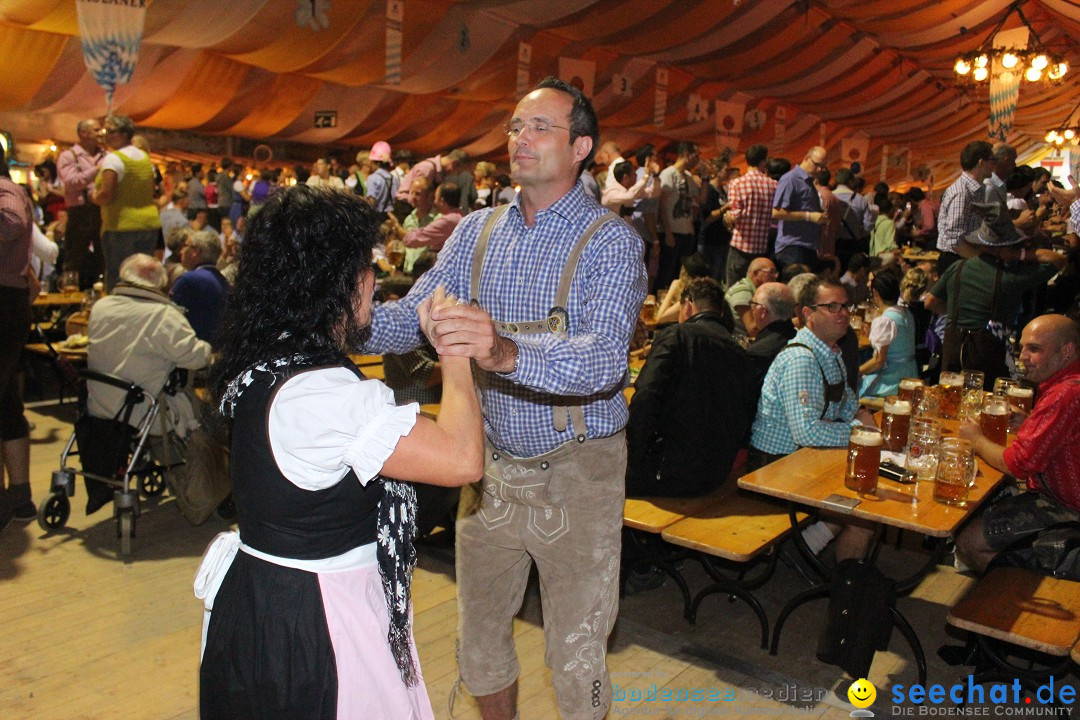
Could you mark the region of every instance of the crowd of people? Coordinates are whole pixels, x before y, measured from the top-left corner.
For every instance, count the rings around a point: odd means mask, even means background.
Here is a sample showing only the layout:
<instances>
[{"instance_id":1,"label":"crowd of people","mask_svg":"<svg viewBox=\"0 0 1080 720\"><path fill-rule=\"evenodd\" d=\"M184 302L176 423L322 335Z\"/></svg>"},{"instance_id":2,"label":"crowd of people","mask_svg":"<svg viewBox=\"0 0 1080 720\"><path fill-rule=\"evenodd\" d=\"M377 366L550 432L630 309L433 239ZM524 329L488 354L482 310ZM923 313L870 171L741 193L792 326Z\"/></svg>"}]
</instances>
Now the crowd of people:
<instances>
[{"instance_id":1,"label":"crowd of people","mask_svg":"<svg viewBox=\"0 0 1080 720\"><path fill-rule=\"evenodd\" d=\"M961 174L936 202L932 188L867 187L857 167L828 168L826 148L812 146L796 164L753 144L740 172L727 152L706 161L691 141L627 152L601 137L590 101L571 86L549 77L520 101L506 126L509 172L455 149L417 161L380 140L345 167L336 153L290 169L249 171L233 160L157 168L129 118L79 122L79 142L42 166L31 194L0 177L0 288L7 311L0 320L1 463L8 476L0 512L24 520L35 516L28 483L28 429L14 380L39 276L29 263L34 226L56 244L58 271L75 272L86 289L101 277L108 296L90 311L90 365L159 388L167 368L212 366L214 399L229 422L234 455L250 459L230 468L240 532L215 540L201 676L203 717L375 716L432 716L408 622L417 483L461 487L456 524L460 676L487 720L516 718L518 671L511 628L533 565L540 573L548 661L560 711L567 718L603 718L611 700L605 653L618 608L625 495L693 496L712 491L735 472L760 468L803 447L846 447L852 424L877 424L860 399L894 395L901 379L961 368L984 371L988 390L997 378L1020 375L1039 386L1040 400L1007 450L966 424L960 431L986 461L1026 482L1043 524L1079 516L1076 423L1062 422L1080 401L1077 324L1079 199L1042 168L1017 167L1013 147L972 141L959 155ZM965 531L959 546L980 569L1009 544L1001 528L1030 506L1011 501L996 504ZM834 540L837 561L866 558L876 533L872 525L829 516L803 533L816 553ZM382 353L393 392L357 372L346 352ZM622 395L630 352L645 359L629 407ZM442 400L437 423L417 415L418 401ZM99 488L86 507L88 514L109 501ZM638 315L647 295L657 317ZM294 638L310 651L287 651Z\"/></svg>"}]
</instances>

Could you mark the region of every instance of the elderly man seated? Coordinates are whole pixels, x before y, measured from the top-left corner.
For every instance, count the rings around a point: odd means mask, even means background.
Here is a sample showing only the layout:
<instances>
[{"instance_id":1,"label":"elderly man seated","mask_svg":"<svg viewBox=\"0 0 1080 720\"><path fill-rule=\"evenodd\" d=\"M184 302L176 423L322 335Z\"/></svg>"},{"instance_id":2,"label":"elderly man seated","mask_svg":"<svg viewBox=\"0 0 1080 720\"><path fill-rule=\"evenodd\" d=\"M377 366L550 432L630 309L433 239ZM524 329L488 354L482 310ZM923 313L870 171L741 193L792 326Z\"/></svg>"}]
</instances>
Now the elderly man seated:
<instances>
[{"instance_id":1,"label":"elderly man seated","mask_svg":"<svg viewBox=\"0 0 1080 720\"><path fill-rule=\"evenodd\" d=\"M211 349L209 343L199 339L181 309L164 294L167 280L165 270L159 261L147 254L135 254L124 260L119 271L120 281L108 296L94 304L89 320L88 369L122 378L139 386L151 397L158 396L174 367L193 370L204 367L210 359ZM113 419L124 404L124 390L91 381L88 385L88 412L94 418ZM182 439L198 426L191 402L186 394L165 397L173 431ZM87 479L87 514L94 512L112 499L112 489L103 484ZM136 406L129 422L136 426L146 414L149 403L145 402Z\"/></svg>"},{"instance_id":2,"label":"elderly man seated","mask_svg":"<svg viewBox=\"0 0 1080 720\"><path fill-rule=\"evenodd\" d=\"M214 344L221 326L230 287L228 282L216 265L221 253L221 243L217 233L211 230L203 230L189 235L180 251L180 261L186 271L175 280L170 293L173 301L186 310L187 318L199 339Z\"/></svg>"}]
</instances>

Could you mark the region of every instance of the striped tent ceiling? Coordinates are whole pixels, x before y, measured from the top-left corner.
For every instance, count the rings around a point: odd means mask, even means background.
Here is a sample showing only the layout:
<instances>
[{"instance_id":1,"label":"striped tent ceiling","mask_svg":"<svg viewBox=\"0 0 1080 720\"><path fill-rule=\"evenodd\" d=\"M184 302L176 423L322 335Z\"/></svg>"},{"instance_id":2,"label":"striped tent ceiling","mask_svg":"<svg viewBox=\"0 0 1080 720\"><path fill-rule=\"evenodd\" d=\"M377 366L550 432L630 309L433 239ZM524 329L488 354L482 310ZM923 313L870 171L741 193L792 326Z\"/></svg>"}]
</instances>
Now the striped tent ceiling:
<instances>
[{"instance_id":1,"label":"striped tent ceiling","mask_svg":"<svg viewBox=\"0 0 1080 720\"><path fill-rule=\"evenodd\" d=\"M118 88L114 108L144 126L272 141L363 147L381 139L421 155L459 146L475 157L500 159L506 155L501 127L515 104L519 43L531 44L530 82L558 71L559 57L595 61L594 99L604 136L626 147L688 139L715 153L715 119L690 112L691 99L743 101L763 121L744 128L737 150L759 141L794 160L823 138L838 163L843 138L869 137L868 169L877 168L887 147L890 180L902 180L910 167L928 166L939 179L955 173L958 151L967 141L987 137L988 89L956 86L952 66L957 53L981 46L1014 2L1005 0L405 0L400 85L385 84L386 1L330 0L328 28L315 31L296 23L297 0L151 0L138 66L130 84ZM74 119L105 113L104 94L84 68L74 0L0 0L0 125L32 137L72 140ZM1022 151L1033 151L1049 128L1061 124L1080 99L1080 3L1068 0L1026 0L1020 7L1044 44L1065 55L1073 69L1061 86L1022 85L1012 141ZM657 67L669 70L663 126L654 125ZM337 127L315 129L315 112L337 111ZM625 79L630 93L616 93L613 81ZM782 136L776 135L777 112L786 119ZM1004 27L1021 25L1015 12Z\"/></svg>"}]
</instances>

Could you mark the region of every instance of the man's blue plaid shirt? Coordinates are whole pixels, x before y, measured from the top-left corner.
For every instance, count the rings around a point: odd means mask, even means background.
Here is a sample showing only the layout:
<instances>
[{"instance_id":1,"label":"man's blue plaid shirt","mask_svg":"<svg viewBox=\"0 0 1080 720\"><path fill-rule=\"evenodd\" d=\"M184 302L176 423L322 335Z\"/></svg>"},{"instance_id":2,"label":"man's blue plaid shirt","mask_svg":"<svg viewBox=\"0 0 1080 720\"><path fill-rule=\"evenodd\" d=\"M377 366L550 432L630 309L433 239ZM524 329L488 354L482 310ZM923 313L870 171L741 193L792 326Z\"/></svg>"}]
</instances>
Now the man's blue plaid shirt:
<instances>
[{"instance_id":1,"label":"man's blue plaid shirt","mask_svg":"<svg viewBox=\"0 0 1080 720\"><path fill-rule=\"evenodd\" d=\"M845 447L848 443L851 422L858 407L858 399L846 381L845 370L838 351L831 348L804 326L790 342L809 346L813 352L800 347L781 351L770 366L762 387L757 414L751 430L751 445L761 451L777 455L790 454L800 447ZM822 412L825 402L825 389L822 382L822 371L830 384L844 382L844 394L841 403L830 403L822 419Z\"/></svg>"},{"instance_id":2,"label":"man's blue plaid shirt","mask_svg":"<svg viewBox=\"0 0 1080 720\"><path fill-rule=\"evenodd\" d=\"M554 429L552 407L567 404L566 397L583 404L589 438L610 436L625 427L628 412L621 390L627 374L627 351L647 286L641 238L624 220L605 223L585 248L570 288L568 304L568 338L560 339L551 333L512 336L520 349L516 369L509 375L491 374L482 400L486 433L495 446L519 457L533 457L547 452L574 438L572 428L559 432ZM577 184L552 206L538 213L533 227L525 226L518 195L491 235L477 302L499 322L542 321L552 307L558 281L570 249L592 221L606 211ZM420 278L405 299L375 307L371 337L365 344L366 352L404 352L422 342L415 307L440 284L457 297L470 302L469 288L474 250L481 229L492 209L466 215L440 252L437 264Z\"/></svg>"}]
</instances>

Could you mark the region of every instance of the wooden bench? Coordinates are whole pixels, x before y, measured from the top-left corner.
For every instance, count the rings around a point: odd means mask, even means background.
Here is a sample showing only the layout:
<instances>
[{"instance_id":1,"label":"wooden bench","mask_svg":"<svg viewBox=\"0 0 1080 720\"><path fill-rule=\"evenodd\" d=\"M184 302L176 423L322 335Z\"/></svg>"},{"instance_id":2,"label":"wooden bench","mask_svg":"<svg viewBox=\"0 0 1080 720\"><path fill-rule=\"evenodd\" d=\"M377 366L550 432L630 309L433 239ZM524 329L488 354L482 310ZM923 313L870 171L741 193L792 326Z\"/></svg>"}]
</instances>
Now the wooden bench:
<instances>
[{"instance_id":1,"label":"wooden bench","mask_svg":"<svg viewBox=\"0 0 1080 720\"><path fill-rule=\"evenodd\" d=\"M695 623L698 607L706 596L721 592L743 600L753 609L762 627L762 647L768 647L768 621L763 609L751 591L766 582L775 568L776 554L772 552L764 571L748 582L741 572L737 578L726 576L712 557L739 563L748 563L771 549L792 530L790 516L785 508L738 490L735 481L729 481L713 492L699 498L627 498L624 510L624 526L632 531L630 537L640 555L634 564L654 566L672 578L683 594L685 619ZM699 561L714 582L692 599L687 584L674 561L689 557ZM681 554L671 552L674 547L687 551ZM807 516L800 514L800 522Z\"/></svg>"},{"instance_id":2,"label":"wooden bench","mask_svg":"<svg viewBox=\"0 0 1080 720\"><path fill-rule=\"evenodd\" d=\"M738 490L731 482L732 490L711 504L663 529L660 536L667 542L699 553L699 560L714 582L700 591L691 603L688 620L694 624L700 604L708 595L723 593L746 602L758 617L762 632L761 647L768 647L769 625L764 610L752 591L766 582L772 576L778 555L770 551L793 530L790 515L785 507ZM743 564L751 562L766 552L770 554L765 568L757 577L747 580L743 570L735 578L724 574L712 558ZM801 512L797 517L800 524L808 516Z\"/></svg>"},{"instance_id":3,"label":"wooden bench","mask_svg":"<svg viewBox=\"0 0 1080 720\"><path fill-rule=\"evenodd\" d=\"M683 595L685 618L690 619L691 599L689 587L674 563L686 556L672 556L670 546L665 546L659 536L665 528L714 503L722 496L731 492L733 483L727 483L717 490L701 497L680 498L664 497L626 498L624 506L624 526L630 530L629 537L638 553L624 568L622 579L624 585L629 575L626 571L632 567L656 567L673 579Z\"/></svg>"},{"instance_id":4,"label":"wooden bench","mask_svg":"<svg viewBox=\"0 0 1080 720\"><path fill-rule=\"evenodd\" d=\"M1019 677L1025 685L1041 682L1051 675L1060 675L1067 672L1072 661L1070 656L1080 642L1080 583L1046 576L1021 568L996 568L979 580L963 598L948 613L947 622L953 626L973 633L983 654L996 667L974 675L975 682L999 681ZM990 641L997 641L1052 657L1042 668L1032 669L1028 661L1022 666L1009 662Z\"/></svg>"}]
</instances>

